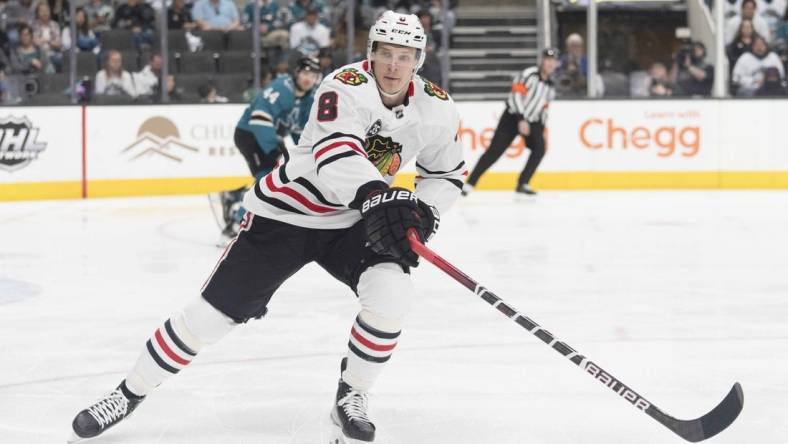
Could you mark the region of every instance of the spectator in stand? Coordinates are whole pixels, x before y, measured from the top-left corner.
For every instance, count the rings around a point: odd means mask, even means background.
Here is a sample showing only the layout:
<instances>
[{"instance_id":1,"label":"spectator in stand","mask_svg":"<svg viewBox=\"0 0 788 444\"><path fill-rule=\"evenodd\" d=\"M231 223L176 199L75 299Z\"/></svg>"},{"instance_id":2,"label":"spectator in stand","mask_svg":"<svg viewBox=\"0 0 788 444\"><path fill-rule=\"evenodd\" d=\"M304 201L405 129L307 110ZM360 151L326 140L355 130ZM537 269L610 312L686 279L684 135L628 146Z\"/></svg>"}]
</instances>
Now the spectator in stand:
<instances>
[{"instance_id":1,"label":"spectator in stand","mask_svg":"<svg viewBox=\"0 0 788 444\"><path fill-rule=\"evenodd\" d=\"M417 14L427 39L425 50L425 61L422 69L420 75L437 84L442 86L442 70L441 63L437 55L437 41L434 37L432 22L433 18L429 11L423 10Z\"/></svg>"},{"instance_id":2,"label":"spectator in stand","mask_svg":"<svg viewBox=\"0 0 788 444\"><path fill-rule=\"evenodd\" d=\"M82 51L98 53L100 48L98 39L90 26L85 10L81 6L75 10L75 16L77 36L76 41L76 48ZM72 40L69 26L64 26L62 32L61 40L63 49L65 51L70 49L72 44Z\"/></svg>"},{"instance_id":3,"label":"spectator in stand","mask_svg":"<svg viewBox=\"0 0 788 444\"><path fill-rule=\"evenodd\" d=\"M761 87L757 91L755 95L758 96L775 97L788 96L788 91L785 80L780 74L780 71L774 67L767 67L764 72L764 81Z\"/></svg>"},{"instance_id":4,"label":"spectator in stand","mask_svg":"<svg viewBox=\"0 0 788 444\"><path fill-rule=\"evenodd\" d=\"M113 28L132 30L135 46L139 49L149 47L153 44L153 40L155 33L155 12L151 5L140 0L125 0L128 2L117 7L112 25Z\"/></svg>"},{"instance_id":5,"label":"spectator in stand","mask_svg":"<svg viewBox=\"0 0 788 444\"><path fill-rule=\"evenodd\" d=\"M123 70L121 53L115 50L109 50L106 55L105 67L96 74L95 83L95 93L103 95L124 95L135 98L137 94L131 74L127 71Z\"/></svg>"},{"instance_id":6,"label":"spectator in stand","mask_svg":"<svg viewBox=\"0 0 788 444\"><path fill-rule=\"evenodd\" d=\"M68 0L47 0L48 5L50 8L50 12L53 20L62 26L66 25L69 21L70 9L70 5Z\"/></svg>"},{"instance_id":7,"label":"spectator in stand","mask_svg":"<svg viewBox=\"0 0 788 444\"><path fill-rule=\"evenodd\" d=\"M32 25L34 43L43 51L45 59L49 61L50 65L47 71L52 72L60 72L62 69L62 51L61 32L59 24L51 19L50 8L47 3L42 2L37 4L35 12L36 17Z\"/></svg>"},{"instance_id":8,"label":"spectator in stand","mask_svg":"<svg viewBox=\"0 0 788 444\"><path fill-rule=\"evenodd\" d=\"M106 0L90 0L84 7L90 26L97 35L99 35L103 32L110 30L110 26L114 18L114 11L112 7L104 2Z\"/></svg>"},{"instance_id":9,"label":"spectator in stand","mask_svg":"<svg viewBox=\"0 0 788 444\"><path fill-rule=\"evenodd\" d=\"M748 19L745 19L741 21L739 28L733 41L726 48L726 53L728 58L731 71L741 55L747 52L751 52L752 48L753 39L758 36L753 27L752 21Z\"/></svg>"},{"instance_id":10,"label":"spectator in stand","mask_svg":"<svg viewBox=\"0 0 788 444\"><path fill-rule=\"evenodd\" d=\"M290 26L291 26L298 22L304 21L308 12L311 10L316 11L319 19L324 25L330 23L327 17L324 2L317 0L295 0L291 2L289 9L290 13Z\"/></svg>"},{"instance_id":11,"label":"spectator in stand","mask_svg":"<svg viewBox=\"0 0 788 444\"><path fill-rule=\"evenodd\" d=\"M742 97L752 97L765 82L764 75L764 71L768 68L772 67L777 69L781 80L785 78L785 71L780 57L775 53L769 50L768 45L763 37L757 36L753 42L752 52L743 54L738 60L733 70L732 79L733 86L736 90L736 95Z\"/></svg>"},{"instance_id":12,"label":"spectator in stand","mask_svg":"<svg viewBox=\"0 0 788 444\"><path fill-rule=\"evenodd\" d=\"M168 9L167 13L168 21L168 29L175 30L182 29L189 32L197 26L192 17L192 4L187 4L185 0L173 0L172 4Z\"/></svg>"},{"instance_id":13,"label":"spectator in stand","mask_svg":"<svg viewBox=\"0 0 788 444\"><path fill-rule=\"evenodd\" d=\"M158 88L161 75L162 59L161 54L155 53L150 56L149 63L140 71L133 74L133 79L136 90L137 96L151 96Z\"/></svg>"},{"instance_id":14,"label":"spectator in stand","mask_svg":"<svg viewBox=\"0 0 788 444\"><path fill-rule=\"evenodd\" d=\"M290 30L290 47L298 53L297 58L304 56L317 56L320 50L329 47L330 43L330 29L318 21L318 12L314 9L308 10L304 20L293 24Z\"/></svg>"},{"instance_id":15,"label":"spectator in stand","mask_svg":"<svg viewBox=\"0 0 788 444\"><path fill-rule=\"evenodd\" d=\"M238 10L232 0L197 0L194 4L192 11L192 18L197 23L197 27L202 30L211 30L226 31L239 30L243 29L240 22Z\"/></svg>"},{"instance_id":16,"label":"spectator in stand","mask_svg":"<svg viewBox=\"0 0 788 444\"><path fill-rule=\"evenodd\" d=\"M704 43L696 41L682 47L674 56L674 61L671 70L671 81L678 88L674 91L674 95L687 96L709 96L713 83L714 69L712 65L705 62L706 50Z\"/></svg>"},{"instance_id":17,"label":"spectator in stand","mask_svg":"<svg viewBox=\"0 0 788 444\"><path fill-rule=\"evenodd\" d=\"M38 74L44 72L47 66L45 56L43 52L34 42L32 28L26 24L19 27L19 43L17 47L13 48L10 55L12 70L15 74L32 75Z\"/></svg>"},{"instance_id":18,"label":"spectator in stand","mask_svg":"<svg viewBox=\"0 0 788 444\"><path fill-rule=\"evenodd\" d=\"M649 68L648 83L648 91L650 97L663 97L672 96L674 87L669 81L667 67L662 63L656 62Z\"/></svg>"},{"instance_id":19,"label":"spectator in stand","mask_svg":"<svg viewBox=\"0 0 788 444\"><path fill-rule=\"evenodd\" d=\"M289 34L288 30L284 28L285 24L281 18L280 10L279 4L274 0L257 0L260 6L260 20L259 31L262 38L261 44L266 47L276 47L283 51L289 50ZM243 21L245 27L250 28L253 26L254 18L254 5L253 1L248 1L244 9Z\"/></svg>"},{"instance_id":20,"label":"spectator in stand","mask_svg":"<svg viewBox=\"0 0 788 444\"><path fill-rule=\"evenodd\" d=\"M573 62L577 65L582 76L587 78L587 58L585 54L584 41L581 35L574 32L567 37L565 43L565 51L559 59L562 65L566 62Z\"/></svg>"},{"instance_id":21,"label":"spectator in stand","mask_svg":"<svg viewBox=\"0 0 788 444\"><path fill-rule=\"evenodd\" d=\"M587 92L587 58L584 52L584 43L583 39L579 34L573 33L568 36L565 42L565 47L566 51L559 59L560 64L553 77L557 79L556 92L560 97L572 97L585 96Z\"/></svg>"},{"instance_id":22,"label":"spectator in stand","mask_svg":"<svg viewBox=\"0 0 788 444\"><path fill-rule=\"evenodd\" d=\"M209 83L198 86L198 93L200 97L200 103L227 103L228 99L225 97L219 95L217 88L213 84Z\"/></svg>"},{"instance_id":23,"label":"spectator in stand","mask_svg":"<svg viewBox=\"0 0 788 444\"><path fill-rule=\"evenodd\" d=\"M777 28L781 23L782 19L786 12L786 0L756 0L758 13L766 22L771 32L772 38L777 30Z\"/></svg>"},{"instance_id":24,"label":"spectator in stand","mask_svg":"<svg viewBox=\"0 0 788 444\"><path fill-rule=\"evenodd\" d=\"M771 33L768 25L764 18L756 14L756 4L755 0L743 0L741 7L741 14L728 19L725 23L724 37L727 46L732 43L742 20L751 20L755 31L768 42L771 38Z\"/></svg>"},{"instance_id":25,"label":"spectator in stand","mask_svg":"<svg viewBox=\"0 0 788 444\"><path fill-rule=\"evenodd\" d=\"M17 44L20 39L19 35L22 25L31 25L35 18L35 8L31 0L8 0L4 9L6 20L6 31L8 40L12 44Z\"/></svg>"},{"instance_id":26,"label":"spectator in stand","mask_svg":"<svg viewBox=\"0 0 788 444\"><path fill-rule=\"evenodd\" d=\"M175 75L168 75L166 82L169 100L171 102L179 102L183 100L183 92L182 88L178 87L176 83ZM161 85L157 84L152 97L152 101L156 103L161 102L161 97L160 86Z\"/></svg>"}]
</instances>

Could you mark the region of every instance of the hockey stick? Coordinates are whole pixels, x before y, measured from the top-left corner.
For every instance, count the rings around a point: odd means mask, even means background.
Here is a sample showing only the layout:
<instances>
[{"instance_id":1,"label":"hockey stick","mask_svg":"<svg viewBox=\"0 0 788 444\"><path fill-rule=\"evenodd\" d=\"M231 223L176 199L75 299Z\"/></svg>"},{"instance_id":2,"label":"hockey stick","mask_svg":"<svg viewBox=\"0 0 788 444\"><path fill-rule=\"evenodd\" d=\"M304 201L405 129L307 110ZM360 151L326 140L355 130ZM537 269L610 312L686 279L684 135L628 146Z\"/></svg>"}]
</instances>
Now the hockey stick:
<instances>
[{"instance_id":1,"label":"hockey stick","mask_svg":"<svg viewBox=\"0 0 788 444\"><path fill-rule=\"evenodd\" d=\"M681 420L668 415L595 363L577 352L567 344L559 340L532 320L520 313L497 296L431 250L422 243L415 229L409 229L408 238L413 250L421 257L430 262L480 297L509 318L524 328L630 403L687 441L698 442L709 438L721 432L736 419L743 407L743 392L739 382L735 383L730 391L720 404L702 417L691 420Z\"/></svg>"}]
</instances>

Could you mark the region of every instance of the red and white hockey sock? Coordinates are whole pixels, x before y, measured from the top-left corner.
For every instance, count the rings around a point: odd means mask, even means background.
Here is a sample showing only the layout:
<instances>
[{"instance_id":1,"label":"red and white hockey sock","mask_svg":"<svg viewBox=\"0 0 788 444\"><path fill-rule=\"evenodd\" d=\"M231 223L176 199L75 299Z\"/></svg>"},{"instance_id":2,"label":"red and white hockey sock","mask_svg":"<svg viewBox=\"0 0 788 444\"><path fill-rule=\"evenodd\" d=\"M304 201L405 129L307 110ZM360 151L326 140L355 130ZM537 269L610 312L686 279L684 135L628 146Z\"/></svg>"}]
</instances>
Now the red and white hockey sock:
<instances>
[{"instance_id":1,"label":"red and white hockey sock","mask_svg":"<svg viewBox=\"0 0 788 444\"><path fill-rule=\"evenodd\" d=\"M364 311L357 317L350 334L347 369L342 373L342 379L356 390L368 391L385 367L385 363L389 360L397 343L400 333L398 322L395 328L391 322L382 322L368 319L373 317L368 314L363 318ZM389 324L384 326L380 324Z\"/></svg>"},{"instance_id":2,"label":"red and white hockey sock","mask_svg":"<svg viewBox=\"0 0 788 444\"><path fill-rule=\"evenodd\" d=\"M237 324L199 297L199 300L189 305L179 314L169 319L153 333L152 337L148 340L134 367L126 377L126 386L131 392L140 396L145 396L167 379L187 366L204 346L214 343L226 334Z\"/></svg>"}]
</instances>

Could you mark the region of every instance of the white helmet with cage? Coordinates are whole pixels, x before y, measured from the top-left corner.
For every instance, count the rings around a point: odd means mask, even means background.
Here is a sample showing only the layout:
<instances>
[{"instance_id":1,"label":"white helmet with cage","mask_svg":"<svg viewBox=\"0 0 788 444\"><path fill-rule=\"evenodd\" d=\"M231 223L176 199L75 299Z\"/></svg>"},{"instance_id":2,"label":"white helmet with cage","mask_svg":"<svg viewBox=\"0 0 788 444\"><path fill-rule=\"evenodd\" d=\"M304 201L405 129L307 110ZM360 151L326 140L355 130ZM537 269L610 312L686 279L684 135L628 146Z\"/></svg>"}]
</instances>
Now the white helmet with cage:
<instances>
[{"instance_id":1,"label":"white helmet with cage","mask_svg":"<svg viewBox=\"0 0 788 444\"><path fill-rule=\"evenodd\" d=\"M372 61L372 54L375 47L375 43L387 43L416 48L418 60L413 72L414 73L418 71L424 63L425 57L426 36L420 21L416 15L410 14L402 14L389 10L384 12L370 29L367 47L367 59Z\"/></svg>"}]
</instances>

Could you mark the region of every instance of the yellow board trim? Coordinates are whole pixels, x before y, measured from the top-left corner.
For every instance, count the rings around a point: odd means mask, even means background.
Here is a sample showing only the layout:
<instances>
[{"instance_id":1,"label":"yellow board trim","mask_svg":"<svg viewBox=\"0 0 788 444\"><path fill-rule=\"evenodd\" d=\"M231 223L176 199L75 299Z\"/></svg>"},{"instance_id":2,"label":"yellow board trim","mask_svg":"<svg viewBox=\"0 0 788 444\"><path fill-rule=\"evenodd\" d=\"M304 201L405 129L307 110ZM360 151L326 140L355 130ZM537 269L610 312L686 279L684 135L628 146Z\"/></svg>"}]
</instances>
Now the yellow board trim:
<instances>
[{"instance_id":1,"label":"yellow board trim","mask_svg":"<svg viewBox=\"0 0 788 444\"><path fill-rule=\"evenodd\" d=\"M788 189L788 171L764 172L544 172L536 174L532 183L534 188L542 190L625 190L648 189ZM201 194L237 188L251 183L251 177L219 177L213 178L199 177L191 178L105 180L93 180L88 182L87 193L90 198L190 194ZM81 181L60 181L56 182L0 183L0 201L51 199L75 199L81 197ZM476 188L482 190L513 190L519 173L489 172L482 177ZM412 188L415 173L402 173L395 178L394 185Z\"/></svg>"},{"instance_id":2,"label":"yellow board trim","mask_svg":"<svg viewBox=\"0 0 788 444\"><path fill-rule=\"evenodd\" d=\"M0 201L32 200L49 199L77 199L82 196L81 181L54 181L52 182L9 183L0 183Z\"/></svg>"},{"instance_id":3,"label":"yellow board trim","mask_svg":"<svg viewBox=\"0 0 788 444\"><path fill-rule=\"evenodd\" d=\"M542 172L535 175L531 184L534 188L544 190L624 190L647 189L788 189L788 171L771 171L767 172ZM514 190L519 173L488 172L481 178L476 187L477 190ZM395 181L396 186L409 186L413 181L415 174L401 174Z\"/></svg>"}]
</instances>

